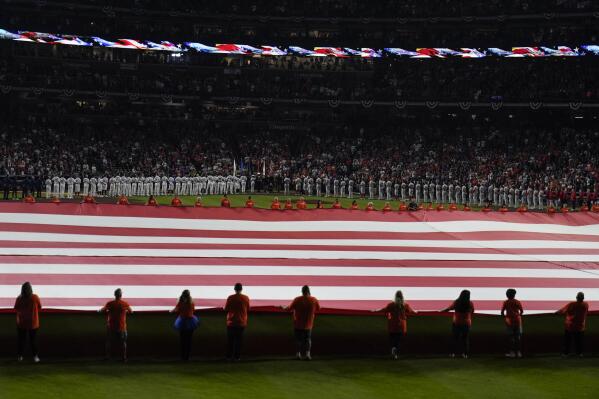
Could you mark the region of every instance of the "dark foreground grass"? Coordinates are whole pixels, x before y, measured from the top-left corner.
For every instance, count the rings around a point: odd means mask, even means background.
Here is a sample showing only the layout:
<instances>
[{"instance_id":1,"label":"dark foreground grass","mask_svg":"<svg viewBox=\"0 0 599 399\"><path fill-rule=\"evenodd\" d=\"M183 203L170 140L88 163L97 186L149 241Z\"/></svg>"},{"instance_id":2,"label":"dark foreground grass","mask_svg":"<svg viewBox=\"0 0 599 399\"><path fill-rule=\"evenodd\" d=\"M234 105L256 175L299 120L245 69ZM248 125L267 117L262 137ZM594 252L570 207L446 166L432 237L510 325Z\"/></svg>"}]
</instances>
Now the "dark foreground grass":
<instances>
[{"instance_id":1,"label":"dark foreground grass","mask_svg":"<svg viewBox=\"0 0 599 399\"><path fill-rule=\"evenodd\" d=\"M311 362L277 359L233 364L221 362L193 362L186 364L163 362L133 362L128 364L85 362L79 361L37 365L8 363L0 364L0 398L82 398L86 399L107 398L325 398L511 398L599 398L598 359L579 359L541 358L514 360L486 357L467 359L444 359L410 358L393 361L381 358L373 359L316 359Z\"/></svg>"}]
</instances>

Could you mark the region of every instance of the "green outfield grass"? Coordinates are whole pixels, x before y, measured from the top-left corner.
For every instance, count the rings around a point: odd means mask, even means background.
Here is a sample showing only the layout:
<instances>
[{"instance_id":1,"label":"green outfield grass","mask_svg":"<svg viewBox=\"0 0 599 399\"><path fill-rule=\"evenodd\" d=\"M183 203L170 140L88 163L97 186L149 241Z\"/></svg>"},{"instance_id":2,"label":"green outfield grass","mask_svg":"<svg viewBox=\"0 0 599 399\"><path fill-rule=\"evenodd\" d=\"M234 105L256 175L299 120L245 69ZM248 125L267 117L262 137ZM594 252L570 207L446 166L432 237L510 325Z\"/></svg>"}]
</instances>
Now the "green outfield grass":
<instances>
[{"instance_id":1,"label":"green outfield grass","mask_svg":"<svg viewBox=\"0 0 599 399\"><path fill-rule=\"evenodd\" d=\"M255 203L255 208L263 208L270 209L273 198L278 197L283 206L286 199L291 199L295 208L295 202L301 197L293 195L286 196L281 194L247 194L239 195L228 195L232 207L244 207L246 201L250 195ZM350 198L338 198L343 208L350 208L353 200L357 201L360 209L364 209L369 202L373 202L375 208L380 210L384 207L386 202L390 203L393 209L397 210L401 201L395 200L390 201L374 199L373 200L358 198L348 199ZM316 201L321 200L326 208L330 208L336 197L327 197L305 196L309 209L316 208ZM223 197L222 195L208 195L202 197L203 206L210 207L220 207L220 202ZM157 196L156 199L160 205L170 205L173 196ZM197 197L191 196L181 196L180 198L184 205L193 206ZM129 199L131 203L145 203L148 197L135 196ZM408 201L403 201L406 205Z\"/></svg>"},{"instance_id":2,"label":"green outfield grass","mask_svg":"<svg viewBox=\"0 0 599 399\"><path fill-rule=\"evenodd\" d=\"M507 398L512 399L561 398L597 398L599 394L599 380L597 376L598 359L578 359L542 358L514 360L487 358L452 359L406 358L394 361L383 358L343 359L316 359L311 362L282 359L234 363L216 362L193 362L186 364L169 362L134 361L127 364L90 362L86 361L37 364L0 364L0 398L37 399L64 398L136 398L303 398L373 398Z\"/></svg>"}]
</instances>

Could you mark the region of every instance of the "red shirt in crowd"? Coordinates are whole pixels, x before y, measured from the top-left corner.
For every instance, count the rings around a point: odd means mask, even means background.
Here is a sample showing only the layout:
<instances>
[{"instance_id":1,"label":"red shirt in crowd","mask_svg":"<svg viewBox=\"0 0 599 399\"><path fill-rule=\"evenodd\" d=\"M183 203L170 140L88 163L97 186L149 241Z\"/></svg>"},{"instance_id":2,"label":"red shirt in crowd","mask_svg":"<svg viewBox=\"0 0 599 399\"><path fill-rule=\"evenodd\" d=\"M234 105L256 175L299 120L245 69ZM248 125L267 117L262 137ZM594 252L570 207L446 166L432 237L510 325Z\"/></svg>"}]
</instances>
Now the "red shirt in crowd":
<instances>
[{"instance_id":1,"label":"red shirt in crowd","mask_svg":"<svg viewBox=\"0 0 599 399\"><path fill-rule=\"evenodd\" d=\"M307 295L303 295L295 298L289 307L289 309L293 311L294 327L295 329L308 330L312 330L316 312L320 310L320 306L318 301L315 297Z\"/></svg>"},{"instance_id":2,"label":"red shirt in crowd","mask_svg":"<svg viewBox=\"0 0 599 399\"><path fill-rule=\"evenodd\" d=\"M200 199L196 199L195 203L194 204L195 207L203 207L203 205Z\"/></svg>"},{"instance_id":3,"label":"red shirt in crowd","mask_svg":"<svg viewBox=\"0 0 599 399\"><path fill-rule=\"evenodd\" d=\"M405 203L402 202L399 207L399 211L407 211L407 207Z\"/></svg>"},{"instance_id":4,"label":"red shirt in crowd","mask_svg":"<svg viewBox=\"0 0 599 399\"><path fill-rule=\"evenodd\" d=\"M225 197L221 199L221 207L231 208L230 207L231 205L229 199Z\"/></svg>"},{"instance_id":5,"label":"red shirt in crowd","mask_svg":"<svg viewBox=\"0 0 599 399\"><path fill-rule=\"evenodd\" d=\"M368 204L365 210L368 211L374 211L377 209L375 209L373 204Z\"/></svg>"},{"instance_id":6,"label":"red shirt in crowd","mask_svg":"<svg viewBox=\"0 0 599 399\"><path fill-rule=\"evenodd\" d=\"M120 205L129 205L129 202L127 197L123 195L119 197L117 204Z\"/></svg>"},{"instance_id":7,"label":"red shirt in crowd","mask_svg":"<svg viewBox=\"0 0 599 399\"><path fill-rule=\"evenodd\" d=\"M171 201L171 206L176 207L180 207L182 204L181 200L177 197L174 197Z\"/></svg>"},{"instance_id":8,"label":"red shirt in crowd","mask_svg":"<svg viewBox=\"0 0 599 399\"><path fill-rule=\"evenodd\" d=\"M273 201L271 204L271 209L281 209L281 205L279 201L277 200L278 201Z\"/></svg>"},{"instance_id":9,"label":"red shirt in crowd","mask_svg":"<svg viewBox=\"0 0 599 399\"><path fill-rule=\"evenodd\" d=\"M352 203L351 205L351 209L354 210L360 209L359 208L359 207L357 203Z\"/></svg>"},{"instance_id":10,"label":"red shirt in crowd","mask_svg":"<svg viewBox=\"0 0 599 399\"><path fill-rule=\"evenodd\" d=\"M245 295L240 293L235 294L231 295L227 298L226 304L224 309L227 313L227 326L232 327L246 327L248 320L248 314L250 306L250 302L249 297Z\"/></svg>"},{"instance_id":11,"label":"red shirt in crowd","mask_svg":"<svg viewBox=\"0 0 599 399\"><path fill-rule=\"evenodd\" d=\"M16 314L17 327L20 329L25 329L30 330L39 328L39 313L42 308L41 302L39 298L36 294L33 294L27 298L21 296L17 297L14 307Z\"/></svg>"},{"instance_id":12,"label":"red shirt in crowd","mask_svg":"<svg viewBox=\"0 0 599 399\"><path fill-rule=\"evenodd\" d=\"M384 209L383 207L383 212L387 212L392 211L392 206L391 208L390 204L385 204Z\"/></svg>"},{"instance_id":13,"label":"red shirt in crowd","mask_svg":"<svg viewBox=\"0 0 599 399\"><path fill-rule=\"evenodd\" d=\"M303 200L301 200L296 203L297 210L298 209L306 209L307 207L307 205L305 201Z\"/></svg>"},{"instance_id":14,"label":"red shirt in crowd","mask_svg":"<svg viewBox=\"0 0 599 399\"><path fill-rule=\"evenodd\" d=\"M332 208L333 209L340 209L342 208L341 203L337 200L333 203Z\"/></svg>"},{"instance_id":15,"label":"red shirt in crowd","mask_svg":"<svg viewBox=\"0 0 599 399\"><path fill-rule=\"evenodd\" d=\"M253 208L255 204L253 200L249 199L247 201L246 199L245 206L247 208Z\"/></svg>"},{"instance_id":16,"label":"red shirt in crowd","mask_svg":"<svg viewBox=\"0 0 599 399\"><path fill-rule=\"evenodd\" d=\"M383 310L385 312L387 319L387 325L389 333L398 333L407 334L407 320L408 316L415 315L416 313L410 306L410 305L405 302L402 309L394 302L389 302Z\"/></svg>"},{"instance_id":17,"label":"red shirt in crowd","mask_svg":"<svg viewBox=\"0 0 599 399\"><path fill-rule=\"evenodd\" d=\"M84 198L83 202L86 203L95 203L95 199L90 195L89 194ZM61 202L57 199L59 198L54 197L59 201L54 201L54 199L53 198L53 202Z\"/></svg>"},{"instance_id":18,"label":"red shirt in crowd","mask_svg":"<svg viewBox=\"0 0 599 399\"><path fill-rule=\"evenodd\" d=\"M289 210L289 209L293 209L293 205L291 201L291 200L287 199L289 200L286 200L284 207L284 209Z\"/></svg>"},{"instance_id":19,"label":"red shirt in crowd","mask_svg":"<svg viewBox=\"0 0 599 399\"><path fill-rule=\"evenodd\" d=\"M101 312L105 312L107 315L107 328L113 331L122 332L127 331L126 320L126 314L132 312L130 305L122 299L116 299L108 302L101 310Z\"/></svg>"},{"instance_id":20,"label":"red shirt in crowd","mask_svg":"<svg viewBox=\"0 0 599 399\"><path fill-rule=\"evenodd\" d=\"M34 197L30 194L26 195L23 201L26 203L35 203L36 201Z\"/></svg>"},{"instance_id":21,"label":"red shirt in crowd","mask_svg":"<svg viewBox=\"0 0 599 399\"><path fill-rule=\"evenodd\" d=\"M149 206L157 206L157 202L154 197L150 198L149 197L147 204Z\"/></svg>"}]
</instances>

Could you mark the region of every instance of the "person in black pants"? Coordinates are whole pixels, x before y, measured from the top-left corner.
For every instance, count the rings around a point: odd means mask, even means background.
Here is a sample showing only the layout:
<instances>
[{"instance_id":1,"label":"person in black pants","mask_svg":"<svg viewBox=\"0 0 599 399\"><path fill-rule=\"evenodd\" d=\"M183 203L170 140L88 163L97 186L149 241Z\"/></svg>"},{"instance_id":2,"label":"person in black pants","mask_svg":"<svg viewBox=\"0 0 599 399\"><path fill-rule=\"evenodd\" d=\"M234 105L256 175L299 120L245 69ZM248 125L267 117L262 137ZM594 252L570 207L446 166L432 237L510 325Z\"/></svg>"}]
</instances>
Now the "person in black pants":
<instances>
[{"instance_id":1,"label":"person in black pants","mask_svg":"<svg viewBox=\"0 0 599 399\"><path fill-rule=\"evenodd\" d=\"M250 306L250 302L249 297L241 293L243 288L241 283L236 283L234 287L235 294L228 296L224 309L227 313L227 351L226 356L227 360L232 360L239 361L240 357L244 330L247 325L248 313Z\"/></svg>"},{"instance_id":2,"label":"person in black pants","mask_svg":"<svg viewBox=\"0 0 599 399\"><path fill-rule=\"evenodd\" d=\"M15 302L14 309L16 312L18 339L18 362L23 361L25 346L28 337L34 362L38 363L40 360L38 356L38 351L36 343L37 332L39 328L39 314L41 310L41 303L39 297L33 293L32 287L29 282L25 282L22 286L21 293Z\"/></svg>"},{"instance_id":3,"label":"person in black pants","mask_svg":"<svg viewBox=\"0 0 599 399\"><path fill-rule=\"evenodd\" d=\"M179 332L180 336L181 358L184 361L188 361L191 355L192 339L194 330L198 327L199 319L194 314L195 310L195 306L189 290L184 290L182 293L176 306L171 312L177 314L178 316L175 323L175 327Z\"/></svg>"},{"instance_id":4,"label":"person in black pants","mask_svg":"<svg viewBox=\"0 0 599 399\"><path fill-rule=\"evenodd\" d=\"M583 356L584 332L586 327L586 323L589 307L588 303L584 301L584 293L579 291L576 297L576 301L569 303L555 313L566 315L565 316L565 323L563 356L569 356L571 344L574 341L577 356Z\"/></svg>"}]
</instances>

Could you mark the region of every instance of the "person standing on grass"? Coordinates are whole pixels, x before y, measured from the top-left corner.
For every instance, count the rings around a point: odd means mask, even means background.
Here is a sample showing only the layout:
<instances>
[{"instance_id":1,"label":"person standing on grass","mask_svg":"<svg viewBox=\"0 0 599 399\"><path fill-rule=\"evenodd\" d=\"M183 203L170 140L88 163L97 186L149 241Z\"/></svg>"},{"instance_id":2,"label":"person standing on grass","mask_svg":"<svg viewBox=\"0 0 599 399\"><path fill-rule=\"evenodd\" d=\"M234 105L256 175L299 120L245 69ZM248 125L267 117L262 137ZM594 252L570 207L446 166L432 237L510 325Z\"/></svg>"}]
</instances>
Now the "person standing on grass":
<instances>
[{"instance_id":1,"label":"person standing on grass","mask_svg":"<svg viewBox=\"0 0 599 399\"><path fill-rule=\"evenodd\" d=\"M507 332L510 339L510 349L506 356L511 358L518 357L518 358L522 357L521 349L522 327L522 320L523 308L521 302L515 298L516 294L516 289L511 288L506 291L507 300L502 303L501 316L504 317Z\"/></svg>"},{"instance_id":2,"label":"person standing on grass","mask_svg":"<svg viewBox=\"0 0 599 399\"><path fill-rule=\"evenodd\" d=\"M287 307L283 307L284 310L293 311L294 333L297 347L297 351L296 355L298 360L306 359L311 361L311 336L316 312L320 310L320 305L317 299L311 295L309 286L306 285L302 287L302 295L295 298L291 304Z\"/></svg>"},{"instance_id":3,"label":"person standing on grass","mask_svg":"<svg viewBox=\"0 0 599 399\"><path fill-rule=\"evenodd\" d=\"M407 334L407 317L417 314L404 299L402 291L397 290L394 299L383 308L374 312L384 312L387 318L387 324L391 349L391 355L394 360L398 359L400 348L401 339Z\"/></svg>"},{"instance_id":4,"label":"person standing on grass","mask_svg":"<svg viewBox=\"0 0 599 399\"><path fill-rule=\"evenodd\" d=\"M14 307L16 314L16 320L18 336L18 362L23 361L25 345L28 336L31 350L33 357L33 361L36 363L40 362L36 341L37 335L39 328L39 313L42 308L41 302L38 296L34 294L31 284L25 281L21 288L21 293L16 299Z\"/></svg>"},{"instance_id":5,"label":"person standing on grass","mask_svg":"<svg viewBox=\"0 0 599 399\"><path fill-rule=\"evenodd\" d=\"M107 316L106 344L106 358L109 359L111 354L112 341L118 341L121 348L122 359L125 363L127 360L127 332L126 317L128 313L131 314L132 310L129 304L122 299L122 290L119 288L115 290L114 295L115 299L106 303L107 304L98 311L101 313L105 313Z\"/></svg>"},{"instance_id":6,"label":"person standing on grass","mask_svg":"<svg viewBox=\"0 0 599 399\"><path fill-rule=\"evenodd\" d=\"M243 335L244 331L247 326L250 303L249 297L241 293L243 288L241 283L236 283L234 287L235 294L230 295L227 299L224 309L226 313L227 335L227 345L226 358L229 362L230 360L239 361L240 357L243 340Z\"/></svg>"},{"instance_id":7,"label":"person standing on grass","mask_svg":"<svg viewBox=\"0 0 599 399\"><path fill-rule=\"evenodd\" d=\"M184 361L188 361L190 357L192 344L193 333L198 326L199 322L198 317L194 315L195 310L195 306L189 290L185 289L182 293L175 308L170 311L178 316L175 322L175 329L179 331L180 337L181 359Z\"/></svg>"},{"instance_id":8,"label":"person standing on grass","mask_svg":"<svg viewBox=\"0 0 599 399\"><path fill-rule=\"evenodd\" d=\"M448 307L440 311L443 312L454 311L452 324L453 348L450 357L454 358L458 348L461 347L463 358L468 358L469 354L469 335L472 323L472 315L474 312L474 308L473 304L470 300L470 290L463 290L455 301Z\"/></svg>"},{"instance_id":9,"label":"person standing on grass","mask_svg":"<svg viewBox=\"0 0 599 399\"><path fill-rule=\"evenodd\" d=\"M583 356L584 342L584 333L586 325L586 320L589 308L588 303L584 301L584 293L579 291L576 297L576 301L569 303L555 313L566 315L565 316L565 326L563 350L563 356L568 356L570 351L571 341L574 340L576 354L581 357Z\"/></svg>"}]
</instances>

